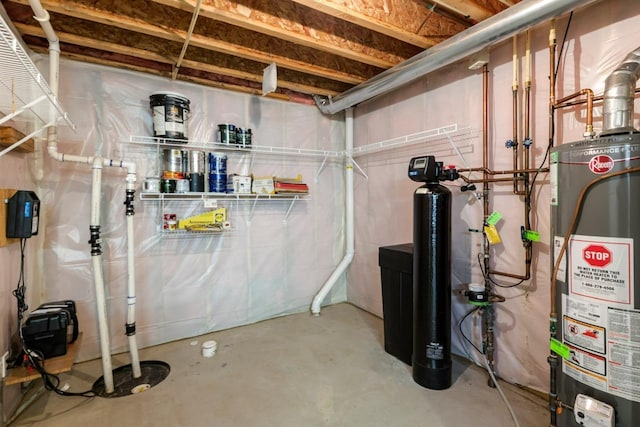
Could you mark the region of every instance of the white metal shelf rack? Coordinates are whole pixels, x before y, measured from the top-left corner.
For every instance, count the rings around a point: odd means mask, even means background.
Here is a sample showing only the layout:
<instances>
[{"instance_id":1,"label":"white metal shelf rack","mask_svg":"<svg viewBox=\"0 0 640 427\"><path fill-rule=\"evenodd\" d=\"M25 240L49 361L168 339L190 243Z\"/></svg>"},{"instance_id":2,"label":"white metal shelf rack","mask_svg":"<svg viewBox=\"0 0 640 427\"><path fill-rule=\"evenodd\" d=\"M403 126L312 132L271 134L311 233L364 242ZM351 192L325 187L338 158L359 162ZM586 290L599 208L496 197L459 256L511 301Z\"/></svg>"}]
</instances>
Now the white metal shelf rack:
<instances>
[{"instance_id":1,"label":"white metal shelf rack","mask_svg":"<svg viewBox=\"0 0 640 427\"><path fill-rule=\"evenodd\" d=\"M75 130L75 126L54 95L45 79L38 70L27 53L2 16L0 15L0 75L0 125L10 124L20 127L22 132L28 135L0 152L0 157L49 127L56 125L62 119Z\"/></svg>"}]
</instances>

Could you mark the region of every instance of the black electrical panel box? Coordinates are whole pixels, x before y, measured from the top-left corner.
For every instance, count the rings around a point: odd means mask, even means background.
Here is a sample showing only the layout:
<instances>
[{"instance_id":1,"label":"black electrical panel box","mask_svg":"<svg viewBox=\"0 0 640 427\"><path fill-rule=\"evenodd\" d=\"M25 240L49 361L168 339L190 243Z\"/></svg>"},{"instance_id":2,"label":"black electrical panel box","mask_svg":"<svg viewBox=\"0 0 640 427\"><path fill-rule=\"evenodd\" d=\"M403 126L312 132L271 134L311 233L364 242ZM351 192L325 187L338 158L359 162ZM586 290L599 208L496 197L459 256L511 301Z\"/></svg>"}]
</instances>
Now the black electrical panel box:
<instances>
[{"instance_id":1,"label":"black electrical panel box","mask_svg":"<svg viewBox=\"0 0 640 427\"><path fill-rule=\"evenodd\" d=\"M7 210L6 238L28 238L38 233L40 202L34 191L17 191L8 201Z\"/></svg>"}]
</instances>

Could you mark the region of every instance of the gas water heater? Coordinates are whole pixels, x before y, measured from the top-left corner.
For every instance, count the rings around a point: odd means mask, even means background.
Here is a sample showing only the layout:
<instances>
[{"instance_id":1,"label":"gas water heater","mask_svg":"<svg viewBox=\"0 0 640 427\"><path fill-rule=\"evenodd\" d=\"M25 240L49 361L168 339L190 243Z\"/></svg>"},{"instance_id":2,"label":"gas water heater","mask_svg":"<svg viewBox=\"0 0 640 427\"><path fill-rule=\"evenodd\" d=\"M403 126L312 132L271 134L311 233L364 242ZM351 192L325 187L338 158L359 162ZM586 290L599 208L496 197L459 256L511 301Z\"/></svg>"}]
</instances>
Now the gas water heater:
<instances>
[{"instance_id":1,"label":"gas water heater","mask_svg":"<svg viewBox=\"0 0 640 427\"><path fill-rule=\"evenodd\" d=\"M550 156L552 257L556 277L555 302L556 323L555 338L560 341L562 357L551 382L556 381L557 398L564 409L557 414L557 425L561 427L576 426L632 426L640 424L640 290L634 279L640 279L640 268L635 252L635 242L640 242L640 135L633 127L633 109L635 84L640 74L639 48L628 56L607 80L605 88L603 132L598 138L563 144L553 149ZM561 253L563 258L556 264Z\"/></svg>"},{"instance_id":2,"label":"gas water heater","mask_svg":"<svg viewBox=\"0 0 640 427\"><path fill-rule=\"evenodd\" d=\"M414 181L426 183L414 191L413 258L413 342L412 365L414 381L424 387L437 390L450 388L452 381L451 342L451 193L440 181L458 179L458 174L454 168L444 168L442 162L436 162L435 156L423 156L411 159L408 170L409 177Z\"/></svg>"}]
</instances>

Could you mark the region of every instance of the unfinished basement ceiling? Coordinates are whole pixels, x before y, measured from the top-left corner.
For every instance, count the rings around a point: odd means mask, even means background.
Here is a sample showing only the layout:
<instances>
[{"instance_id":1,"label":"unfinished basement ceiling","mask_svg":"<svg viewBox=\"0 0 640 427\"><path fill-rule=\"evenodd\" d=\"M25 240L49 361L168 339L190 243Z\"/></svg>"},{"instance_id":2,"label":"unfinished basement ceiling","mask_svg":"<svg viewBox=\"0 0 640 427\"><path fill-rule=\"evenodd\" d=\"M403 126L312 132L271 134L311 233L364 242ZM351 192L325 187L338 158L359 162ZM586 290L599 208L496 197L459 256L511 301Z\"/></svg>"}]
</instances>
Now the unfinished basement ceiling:
<instances>
[{"instance_id":1,"label":"unfinished basement ceiling","mask_svg":"<svg viewBox=\"0 0 640 427\"><path fill-rule=\"evenodd\" d=\"M504 10L520 0L247 0L232 1L226 0L41 0L42 5L50 12L52 25L60 39L62 56L79 61L108 65L246 93L261 94L264 68L275 61L278 68L278 89L268 96L299 102L312 103L312 95L335 96L399 63ZM26 44L36 52L46 53L48 43L26 0L2 0L2 4Z\"/></svg>"}]
</instances>

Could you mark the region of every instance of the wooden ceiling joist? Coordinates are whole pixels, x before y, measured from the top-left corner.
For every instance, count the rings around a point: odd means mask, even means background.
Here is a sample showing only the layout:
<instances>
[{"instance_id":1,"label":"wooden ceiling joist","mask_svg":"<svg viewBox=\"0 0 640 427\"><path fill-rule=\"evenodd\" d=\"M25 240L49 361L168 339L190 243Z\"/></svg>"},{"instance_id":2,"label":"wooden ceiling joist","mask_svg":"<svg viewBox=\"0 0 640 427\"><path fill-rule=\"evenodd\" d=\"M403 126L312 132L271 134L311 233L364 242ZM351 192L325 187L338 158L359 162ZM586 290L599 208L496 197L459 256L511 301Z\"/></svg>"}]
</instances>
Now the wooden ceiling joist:
<instances>
[{"instance_id":1,"label":"wooden ceiling joist","mask_svg":"<svg viewBox=\"0 0 640 427\"><path fill-rule=\"evenodd\" d=\"M343 37L328 33L317 27L312 29L303 26L282 15L286 12L293 15L290 10L281 11L287 3L281 1L277 6L282 13L279 17L264 10L252 9L246 5L257 2L251 1L241 4L227 0L209 0L206 4L202 4L200 14L205 17L283 40L382 68L388 68L406 59L417 52L411 51L403 56L393 53L401 47L401 43L396 43L384 50L378 48L376 44L369 45ZM197 0L151 0L154 2L191 13L196 6ZM423 44L430 45L427 40ZM268 2L274 7L273 2Z\"/></svg>"},{"instance_id":2,"label":"wooden ceiling joist","mask_svg":"<svg viewBox=\"0 0 640 427\"><path fill-rule=\"evenodd\" d=\"M63 46L61 54L69 58L241 91L260 94L264 68L274 62L278 67L278 88L275 97L309 103L312 95L334 96L340 94L483 20L495 15L522 0L173 0L40 0L44 8L50 12L50 21ZM27 45L38 52L48 45L43 32L35 20L28 0L1 0L7 14Z\"/></svg>"},{"instance_id":3,"label":"wooden ceiling joist","mask_svg":"<svg viewBox=\"0 0 640 427\"><path fill-rule=\"evenodd\" d=\"M367 79L354 74L339 71L299 60L273 54L259 50L215 39L199 34L194 34L191 38L191 45L267 64L274 62L280 67L288 68L297 71L352 84L358 84ZM181 29L157 26L141 20L81 5L71 8L69 2L58 0L43 0L42 4L48 11L132 31L154 37L176 42L183 43L187 35L187 31ZM28 4L28 0L10 0L19 4Z\"/></svg>"}]
</instances>

